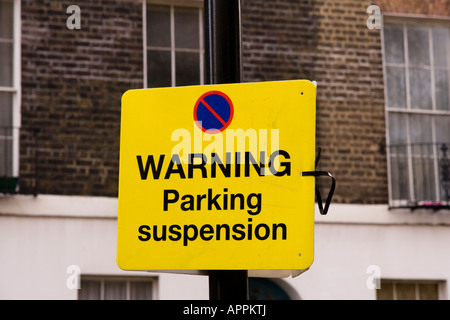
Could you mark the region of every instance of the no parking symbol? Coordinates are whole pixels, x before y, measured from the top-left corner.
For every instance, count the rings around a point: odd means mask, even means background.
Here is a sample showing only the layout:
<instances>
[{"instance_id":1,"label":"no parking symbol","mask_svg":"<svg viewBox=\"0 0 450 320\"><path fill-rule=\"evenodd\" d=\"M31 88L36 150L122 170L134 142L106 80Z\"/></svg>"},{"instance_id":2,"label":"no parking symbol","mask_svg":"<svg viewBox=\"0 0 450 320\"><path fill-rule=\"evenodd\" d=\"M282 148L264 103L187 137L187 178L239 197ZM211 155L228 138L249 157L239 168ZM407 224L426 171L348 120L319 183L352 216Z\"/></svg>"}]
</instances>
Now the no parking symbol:
<instances>
[{"instance_id":1,"label":"no parking symbol","mask_svg":"<svg viewBox=\"0 0 450 320\"><path fill-rule=\"evenodd\" d=\"M214 134L221 132L227 128L233 119L234 111L233 103L227 95L220 91L209 91L202 95L197 101L194 108L194 119L199 128L203 131Z\"/></svg>"}]
</instances>

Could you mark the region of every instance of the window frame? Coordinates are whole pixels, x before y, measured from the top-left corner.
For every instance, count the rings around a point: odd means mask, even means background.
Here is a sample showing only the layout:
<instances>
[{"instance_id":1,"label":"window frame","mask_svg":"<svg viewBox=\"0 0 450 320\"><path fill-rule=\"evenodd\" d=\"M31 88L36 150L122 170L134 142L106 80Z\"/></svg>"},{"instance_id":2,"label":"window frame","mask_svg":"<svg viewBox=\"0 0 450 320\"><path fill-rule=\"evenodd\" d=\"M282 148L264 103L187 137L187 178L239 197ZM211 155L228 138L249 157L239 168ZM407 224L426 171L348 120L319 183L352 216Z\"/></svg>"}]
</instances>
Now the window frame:
<instances>
[{"instance_id":1,"label":"window frame","mask_svg":"<svg viewBox=\"0 0 450 320\"><path fill-rule=\"evenodd\" d=\"M424 300L420 298L420 285L425 284L431 284L437 286L437 300L446 300L445 291L446 281L442 280L426 280L392 279L381 279L381 288L383 288L383 285L389 284L392 285L392 294L393 300L399 300L398 297L397 285L406 284L414 285L415 300ZM377 291L376 300L381 300Z\"/></svg>"},{"instance_id":2,"label":"window frame","mask_svg":"<svg viewBox=\"0 0 450 320\"><path fill-rule=\"evenodd\" d=\"M205 80L204 73L204 55L205 51L204 44L204 34L203 27L204 23L203 2L202 0L190 0L186 1L178 0L144 0L143 4L143 62L144 88L148 88L147 52L149 49L169 51L165 48L153 47L147 45L147 5L163 5L170 6L171 34L171 46L170 50L171 54L171 87L176 87L176 63L175 56L176 52L199 52L199 69L200 81L199 85L203 85ZM174 15L174 7L182 7L197 8L199 11L199 49L176 49L175 44Z\"/></svg>"},{"instance_id":3,"label":"window frame","mask_svg":"<svg viewBox=\"0 0 450 320\"><path fill-rule=\"evenodd\" d=\"M450 116L450 110L440 110L436 108L436 95L434 83L435 79L435 70L447 70L449 77L448 87L449 86L448 98L450 103L450 64L445 68L434 66L433 60L434 56L432 42L432 31L433 27L447 27L450 31L450 17L442 17L422 15L386 14L382 15L382 22L383 28L380 36L382 52L385 107L385 114L386 146L390 146L389 114L395 113L407 115L427 115L431 117L442 115ZM410 99L409 67L407 28L408 23L427 27L429 44L430 66L428 67L414 65L414 68L420 70L430 70L431 84L431 109L426 109L412 108ZM387 150L388 196L389 207L410 207L409 200L415 200L415 191L413 167L412 161L414 157L411 150L411 138L409 130L409 117L406 117L407 157L408 183L407 187L408 199L394 199L391 157L389 147ZM388 102L387 67L401 67L405 69L405 85L406 103L405 108L390 108ZM386 24L394 24L402 26L403 36L404 56L405 60L403 64L393 63L388 63L386 59L386 54L384 28ZM439 186L439 169L437 165L438 157L438 153L437 146L434 144L432 157L434 160L434 185L436 198L441 200ZM436 126L432 118L431 122L432 138L432 144L438 142L436 135Z\"/></svg>"},{"instance_id":4,"label":"window frame","mask_svg":"<svg viewBox=\"0 0 450 320\"><path fill-rule=\"evenodd\" d=\"M13 61L12 70L12 86L0 86L0 92L7 92L12 93L12 121L11 125L12 129L12 177L19 177L19 132L21 121L21 42L21 0L1 0L5 2L9 2L13 4L13 15L12 19L13 35L12 41L13 45L13 53L12 57Z\"/></svg>"},{"instance_id":5,"label":"window frame","mask_svg":"<svg viewBox=\"0 0 450 320\"><path fill-rule=\"evenodd\" d=\"M80 275L80 286L82 281L95 281L100 282L100 300L105 300L105 282L109 281L122 282L126 282L126 300L130 300L130 286L131 282L148 282L152 283L152 300L159 300L158 293L158 281L157 277L151 276L147 277L139 276L122 276L100 275ZM78 290L77 300L80 300L80 293ZM80 290L83 288L81 286Z\"/></svg>"}]
</instances>

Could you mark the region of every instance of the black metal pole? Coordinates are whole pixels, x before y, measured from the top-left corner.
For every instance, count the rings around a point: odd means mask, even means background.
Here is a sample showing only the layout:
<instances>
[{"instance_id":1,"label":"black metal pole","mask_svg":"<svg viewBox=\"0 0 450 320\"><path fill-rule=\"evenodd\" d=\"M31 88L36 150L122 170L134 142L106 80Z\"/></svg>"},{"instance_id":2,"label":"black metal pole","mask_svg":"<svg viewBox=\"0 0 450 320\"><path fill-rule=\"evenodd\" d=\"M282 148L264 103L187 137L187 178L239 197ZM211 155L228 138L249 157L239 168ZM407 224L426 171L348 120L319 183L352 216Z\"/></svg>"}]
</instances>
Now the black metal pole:
<instances>
[{"instance_id":1,"label":"black metal pole","mask_svg":"<svg viewBox=\"0 0 450 320\"><path fill-rule=\"evenodd\" d=\"M243 301L248 300L248 274L247 270L209 270L209 290L210 300L236 300Z\"/></svg>"},{"instance_id":2,"label":"black metal pole","mask_svg":"<svg viewBox=\"0 0 450 320\"><path fill-rule=\"evenodd\" d=\"M240 0L204 0L205 26L205 43L206 83L211 84L237 83L241 82L241 33L240 10ZM248 300L248 274L247 270L209 270L209 284L210 300Z\"/></svg>"},{"instance_id":3,"label":"black metal pole","mask_svg":"<svg viewBox=\"0 0 450 320\"><path fill-rule=\"evenodd\" d=\"M240 4L240 0L204 0L205 24L205 41L206 81L210 84L237 83L241 82L241 41Z\"/></svg>"}]
</instances>

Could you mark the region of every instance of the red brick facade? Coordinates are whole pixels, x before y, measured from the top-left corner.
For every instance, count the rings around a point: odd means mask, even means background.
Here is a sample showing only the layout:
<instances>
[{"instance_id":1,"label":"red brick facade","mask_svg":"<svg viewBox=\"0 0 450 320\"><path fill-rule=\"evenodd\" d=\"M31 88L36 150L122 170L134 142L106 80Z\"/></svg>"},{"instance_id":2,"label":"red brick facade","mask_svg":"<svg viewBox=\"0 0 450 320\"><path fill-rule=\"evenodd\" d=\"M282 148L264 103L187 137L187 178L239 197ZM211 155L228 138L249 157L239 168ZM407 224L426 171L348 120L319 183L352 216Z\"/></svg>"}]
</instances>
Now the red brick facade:
<instances>
[{"instance_id":1,"label":"red brick facade","mask_svg":"<svg viewBox=\"0 0 450 320\"><path fill-rule=\"evenodd\" d=\"M128 89L143 87L142 7L141 1L76 1L81 10L81 30L69 30L66 26L66 20L70 15L66 13L67 6L60 1L22 1L22 119L20 161L20 189L22 193L34 192L35 184L39 193L117 196L121 96ZM38 129L35 137L31 134Z\"/></svg>"},{"instance_id":2,"label":"red brick facade","mask_svg":"<svg viewBox=\"0 0 450 320\"><path fill-rule=\"evenodd\" d=\"M384 146L385 142L384 102L381 46L379 29L369 30L366 25L368 1L264 1L244 1L243 16L244 44L244 63L245 79L253 81L304 78L318 81L317 112L317 135L316 146L322 148L322 158L320 162L320 168L328 170L337 177L337 187L335 201L347 203L382 203L387 201L387 176Z\"/></svg>"},{"instance_id":3,"label":"red brick facade","mask_svg":"<svg viewBox=\"0 0 450 320\"><path fill-rule=\"evenodd\" d=\"M65 6L59 1L22 1L22 123L20 157L21 193L33 192L35 183L40 193L117 196L120 114L120 97L127 89L143 87L142 1L76 1L82 12L82 30L74 31L66 28ZM318 81L317 112L317 146L323 148L320 168L332 172L338 181L334 201L344 203L388 203L383 70L380 30L367 28L367 6L377 3L383 12L389 12L440 15L450 15L449 1L368 1L346 0L342 1L242 0L243 71L245 81L308 79ZM35 128L39 130L34 139L32 133Z\"/></svg>"},{"instance_id":4,"label":"red brick facade","mask_svg":"<svg viewBox=\"0 0 450 320\"><path fill-rule=\"evenodd\" d=\"M374 2L381 7L381 12L390 13L413 14L435 16L450 16L450 2L447 0L398 0L394 1L382 0L378 0Z\"/></svg>"}]
</instances>

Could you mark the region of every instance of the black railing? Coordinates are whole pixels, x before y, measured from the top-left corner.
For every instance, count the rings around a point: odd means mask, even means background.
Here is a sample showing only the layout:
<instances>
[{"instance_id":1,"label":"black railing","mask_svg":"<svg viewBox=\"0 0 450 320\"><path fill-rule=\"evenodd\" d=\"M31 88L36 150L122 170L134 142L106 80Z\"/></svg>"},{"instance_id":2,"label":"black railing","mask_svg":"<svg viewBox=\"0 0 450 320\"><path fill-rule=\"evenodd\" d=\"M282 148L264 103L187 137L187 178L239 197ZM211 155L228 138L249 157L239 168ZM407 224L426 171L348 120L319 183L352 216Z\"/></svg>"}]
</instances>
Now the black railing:
<instances>
[{"instance_id":1,"label":"black railing","mask_svg":"<svg viewBox=\"0 0 450 320\"><path fill-rule=\"evenodd\" d=\"M424 143L410 144L392 145L387 148L388 152L390 171L390 206L394 208L403 207L407 207L412 209L419 208L430 208L435 209L450 208L450 151L449 153L450 142L442 143Z\"/></svg>"}]
</instances>

